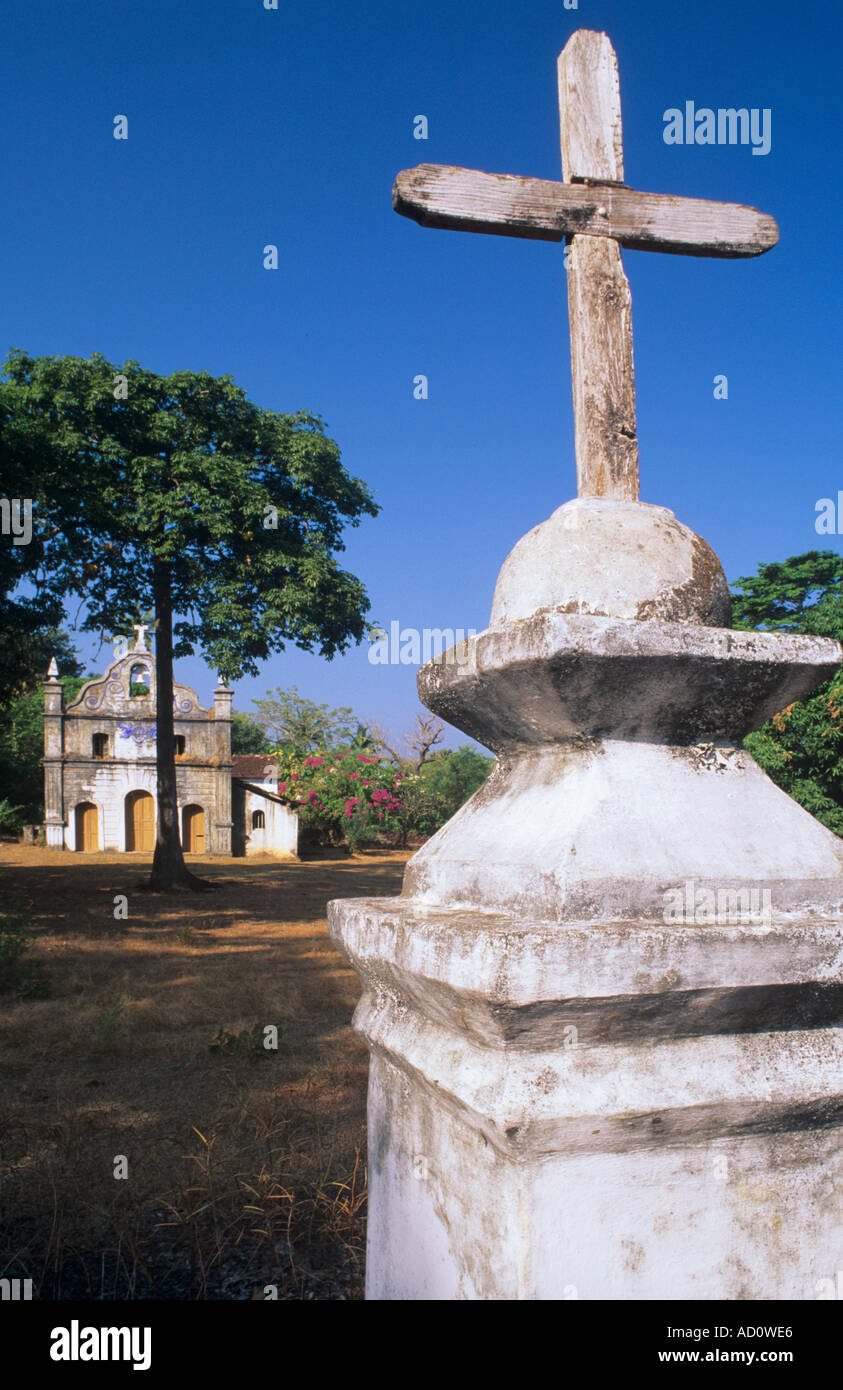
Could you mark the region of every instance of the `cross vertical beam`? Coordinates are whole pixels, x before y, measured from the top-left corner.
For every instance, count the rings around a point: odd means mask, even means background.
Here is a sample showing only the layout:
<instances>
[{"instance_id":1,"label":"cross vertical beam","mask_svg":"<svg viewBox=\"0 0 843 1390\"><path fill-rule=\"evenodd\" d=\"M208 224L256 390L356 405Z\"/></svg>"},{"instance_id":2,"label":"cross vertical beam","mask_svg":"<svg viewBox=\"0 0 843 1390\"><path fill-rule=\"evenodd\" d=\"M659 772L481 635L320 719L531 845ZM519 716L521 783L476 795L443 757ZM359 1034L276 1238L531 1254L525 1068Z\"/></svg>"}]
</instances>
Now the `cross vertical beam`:
<instances>
[{"instance_id":1,"label":"cross vertical beam","mask_svg":"<svg viewBox=\"0 0 843 1390\"><path fill-rule=\"evenodd\" d=\"M638 500L639 480L630 292L618 243L610 238L576 233L570 239L566 255L575 429L578 496ZM615 52L607 35L583 29L574 33L557 60L563 181L614 184L623 184L623 150L618 70Z\"/></svg>"}]
</instances>

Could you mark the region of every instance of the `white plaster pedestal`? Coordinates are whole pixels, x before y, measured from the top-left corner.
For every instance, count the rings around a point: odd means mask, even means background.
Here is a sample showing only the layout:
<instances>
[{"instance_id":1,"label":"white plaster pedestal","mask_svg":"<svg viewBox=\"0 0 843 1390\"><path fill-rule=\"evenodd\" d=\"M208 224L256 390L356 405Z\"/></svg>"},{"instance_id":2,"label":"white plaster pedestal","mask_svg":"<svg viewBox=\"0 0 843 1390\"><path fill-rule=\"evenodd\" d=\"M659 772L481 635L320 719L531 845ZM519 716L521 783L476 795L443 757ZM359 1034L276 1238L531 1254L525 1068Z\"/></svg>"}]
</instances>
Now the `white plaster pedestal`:
<instances>
[{"instance_id":1,"label":"white plaster pedestal","mask_svg":"<svg viewBox=\"0 0 843 1390\"><path fill-rule=\"evenodd\" d=\"M843 1125L841 1016L843 926L804 918L769 928L602 924L597 942L593 925L532 924L500 914L424 908L402 899L331 904L332 927L366 983L354 1023L372 1051L369 1099L370 1228L367 1297L377 1299L809 1299L819 1279L833 1277L843 1254Z\"/></svg>"},{"instance_id":2,"label":"white plaster pedestal","mask_svg":"<svg viewBox=\"0 0 843 1390\"><path fill-rule=\"evenodd\" d=\"M843 844L770 782L739 745L744 734L831 675L842 653L833 641L728 630L728 596L716 556L660 507L571 503L519 544L501 571L490 629L421 669L418 688L426 705L494 750L499 760L487 783L408 863L401 898L330 903L330 931L365 985L354 1023L370 1048L368 1297L378 1299L809 1299L843 1264ZM665 527L676 540L672 588L663 557ZM648 585L648 535L659 548Z\"/></svg>"}]
</instances>

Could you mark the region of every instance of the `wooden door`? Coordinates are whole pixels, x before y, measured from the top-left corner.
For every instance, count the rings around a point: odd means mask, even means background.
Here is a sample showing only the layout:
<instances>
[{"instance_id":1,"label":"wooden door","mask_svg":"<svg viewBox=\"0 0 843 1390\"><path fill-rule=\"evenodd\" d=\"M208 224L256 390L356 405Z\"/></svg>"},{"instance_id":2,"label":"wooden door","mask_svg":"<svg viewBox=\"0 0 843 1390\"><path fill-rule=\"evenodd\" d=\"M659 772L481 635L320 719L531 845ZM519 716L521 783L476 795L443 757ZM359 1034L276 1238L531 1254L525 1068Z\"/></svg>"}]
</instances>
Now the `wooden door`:
<instances>
[{"instance_id":1,"label":"wooden door","mask_svg":"<svg viewBox=\"0 0 843 1390\"><path fill-rule=\"evenodd\" d=\"M155 846L155 808L154 799L150 793L138 790L129 794L126 799L126 848L128 852L138 852L153 853Z\"/></svg>"},{"instance_id":2,"label":"wooden door","mask_svg":"<svg viewBox=\"0 0 843 1390\"><path fill-rule=\"evenodd\" d=\"M75 814L75 835L76 851L81 852L96 852L100 849L99 836L99 814L96 806L91 803L83 803L76 806Z\"/></svg>"},{"instance_id":3,"label":"wooden door","mask_svg":"<svg viewBox=\"0 0 843 1390\"><path fill-rule=\"evenodd\" d=\"M205 812L199 805L191 805L183 808L182 819L182 843L184 851L188 853L205 853Z\"/></svg>"}]
</instances>

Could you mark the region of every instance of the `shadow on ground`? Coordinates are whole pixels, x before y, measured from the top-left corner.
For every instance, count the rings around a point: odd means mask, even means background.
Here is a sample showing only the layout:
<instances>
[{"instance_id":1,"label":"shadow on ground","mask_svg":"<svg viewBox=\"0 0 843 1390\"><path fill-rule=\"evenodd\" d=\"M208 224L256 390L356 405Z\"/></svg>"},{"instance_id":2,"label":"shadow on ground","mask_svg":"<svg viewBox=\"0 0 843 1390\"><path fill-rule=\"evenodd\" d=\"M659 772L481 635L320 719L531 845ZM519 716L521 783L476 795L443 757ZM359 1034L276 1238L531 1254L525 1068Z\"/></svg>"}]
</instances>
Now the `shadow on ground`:
<instances>
[{"instance_id":1,"label":"shadow on ground","mask_svg":"<svg viewBox=\"0 0 843 1390\"><path fill-rule=\"evenodd\" d=\"M138 857L65 855L53 851L1 848L2 900L31 914L36 937L30 953L42 966L51 990L45 999L0 995L0 1041L3 1051L0 1139L0 1277L32 1277L41 1298L250 1298L272 1285L283 1299L361 1297L365 1209L365 1115L366 1053L349 1028L359 984L326 935L325 906L332 897L391 896L400 891L406 853L294 863L234 860L190 861L220 888L214 896L142 892L146 862ZM129 916L114 917L123 894Z\"/></svg>"}]
</instances>

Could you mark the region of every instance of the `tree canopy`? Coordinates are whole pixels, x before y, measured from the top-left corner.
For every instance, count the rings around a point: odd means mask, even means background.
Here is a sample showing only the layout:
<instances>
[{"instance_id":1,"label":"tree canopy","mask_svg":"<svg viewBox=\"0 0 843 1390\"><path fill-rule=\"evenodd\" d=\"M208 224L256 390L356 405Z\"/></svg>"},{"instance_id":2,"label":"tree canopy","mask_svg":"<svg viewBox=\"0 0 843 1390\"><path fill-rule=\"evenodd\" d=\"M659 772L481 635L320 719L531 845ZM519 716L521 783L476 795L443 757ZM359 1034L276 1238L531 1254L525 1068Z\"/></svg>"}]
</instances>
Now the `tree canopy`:
<instances>
[{"instance_id":1,"label":"tree canopy","mask_svg":"<svg viewBox=\"0 0 843 1390\"><path fill-rule=\"evenodd\" d=\"M741 629L757 629L796 632L813 631L812 621L829 622L834 602L840 598L840 582L843 575L843 557L831 551L812 551L778 562L761 563L755 575L737 579L733 584L733 627Z\"/></svg>"},{"instance_id":2,"label":"tree canopy","mask_svg":"<svg viewBox=\"0 0 843 1390\"><path fill-rule=\"evenodd\" d=\"M790 706L745 739L745 745L771 779L837 835L843 835L843 673L839 671L808 698ZM842 557L830 551L813 551L778 562L761 564L756 575L736 580L733 602L735 627L808 633L843 640Z\"/></svg>"},{"instance_id":3,"label":"tree canopy","mask_svg":"<svg viewBox=\"0 0 843 1390\"><path fill-rule=\"evenodd\" d=\"M249 714L233 710L231 724L231 748L232 754L268 754L272 752L272 747L263 730Z\"/></svg>"},{"instance_id":4,"label":"tree canopy","mask_svg":"<svg viewBox=\"0 0 843 1390\"><path fill-rule=\"evenodd\" d=\"M319 704L301 695L296 686L285 689L277 687L268 691L264 697L252 701L257 712L252 718L263 731L272 750L285 750L298 757L351 741L359 724L351 707L330 708L327 704Z\"/></svg>"}]
</instances>

